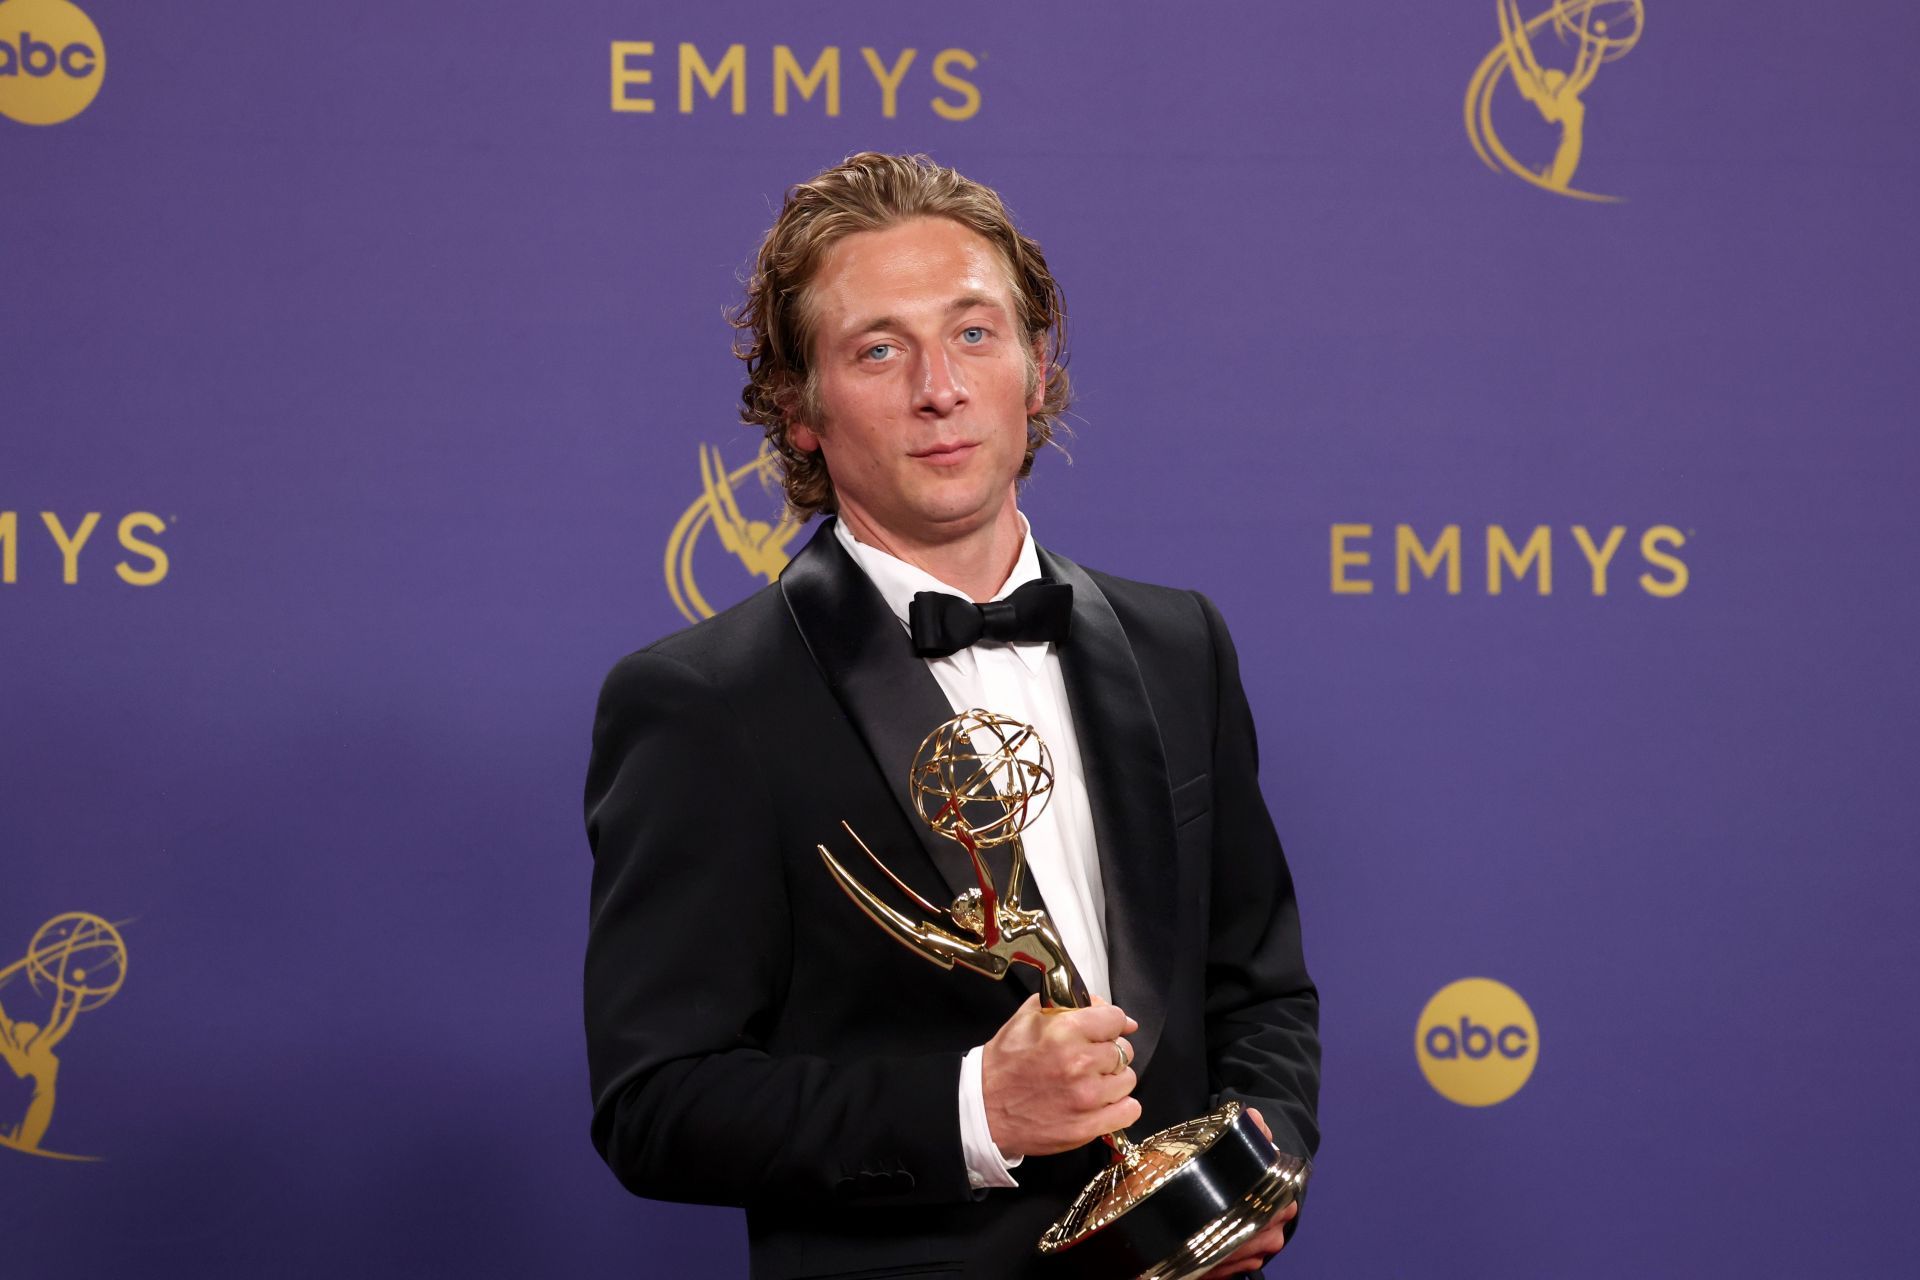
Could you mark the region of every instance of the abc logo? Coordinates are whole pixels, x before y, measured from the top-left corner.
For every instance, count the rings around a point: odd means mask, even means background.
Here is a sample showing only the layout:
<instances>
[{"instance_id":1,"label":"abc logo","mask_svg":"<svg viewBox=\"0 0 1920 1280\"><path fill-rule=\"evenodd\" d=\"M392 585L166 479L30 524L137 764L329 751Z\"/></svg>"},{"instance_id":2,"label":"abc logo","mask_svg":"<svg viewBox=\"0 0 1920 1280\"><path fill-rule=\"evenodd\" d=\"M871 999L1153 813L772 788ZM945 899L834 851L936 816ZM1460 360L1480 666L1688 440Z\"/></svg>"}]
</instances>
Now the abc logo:
<instances>
[{"instance_id":1,"label":"abc logo","mask_svg":"<svg viewBox=\"0 0 1920 1280\"><path fill-rule=\"evenodd\" d=\"M1516 1094L1532 1074L1538 1055L1538 1031L1534 1016L1524 1000L1512 988L1491 979L1469 978L1446 985L1427 1002L1419 1017L1416 1030L1416 1054L1425 1078L1440 1095L1465 1106L1491 1106Z\"/></svg>"},{"instance_id":2,"label":"abc logo","mask_svg":"<svg viewBox=\"0 0 1920 1280\"><path fill-rule=\"evenodd\" d=\"M0 114L27 125L57 124L76 116L93 101L102 83L106 63L103 41L90 18L66 0L7 0L0 4Z\"/></svg>"}]
</instances>

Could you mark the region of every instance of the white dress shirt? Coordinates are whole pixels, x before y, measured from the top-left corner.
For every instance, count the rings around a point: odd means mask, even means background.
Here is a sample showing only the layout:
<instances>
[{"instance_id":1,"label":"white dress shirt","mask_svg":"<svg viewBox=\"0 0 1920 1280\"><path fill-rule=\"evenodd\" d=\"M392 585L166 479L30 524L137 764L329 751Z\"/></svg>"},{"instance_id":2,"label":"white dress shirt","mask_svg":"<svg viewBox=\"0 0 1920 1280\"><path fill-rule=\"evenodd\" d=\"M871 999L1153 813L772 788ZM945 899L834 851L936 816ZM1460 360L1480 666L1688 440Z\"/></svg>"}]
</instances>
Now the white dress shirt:
<instances>
[{"instance_id":1,"label":"white dress shirt","mask_svg":"<svg viewBox=\"0 0 1920 1280\"><path fill-rule=\"evenodd\" d=\"M1045 900L1048 913L1090 992L1111 1000L1102 878L1079 744L1073 726L1060 660L1051 642L1006 643L984 640L949 656L925 661L956 713L979 707L1033 725L1052 756L1055 782L1049 802L1022 835L1029 873ZM974 1047L963 1060L959 1092L960 1128L970 1184L976 1189L1018 1186L1009 1171L1021 1161L1006 1161L992 1141L985 1111L981 1067L982 1047ZM836 536L905 628L914 594L932 590L968 599L966 593L885 552L857 541L844 520L835 520ZM1031 528L1021 515L1025 537L1013 571L992 599L999 600L1041 575Z\"/></svg>"}]
</instances>

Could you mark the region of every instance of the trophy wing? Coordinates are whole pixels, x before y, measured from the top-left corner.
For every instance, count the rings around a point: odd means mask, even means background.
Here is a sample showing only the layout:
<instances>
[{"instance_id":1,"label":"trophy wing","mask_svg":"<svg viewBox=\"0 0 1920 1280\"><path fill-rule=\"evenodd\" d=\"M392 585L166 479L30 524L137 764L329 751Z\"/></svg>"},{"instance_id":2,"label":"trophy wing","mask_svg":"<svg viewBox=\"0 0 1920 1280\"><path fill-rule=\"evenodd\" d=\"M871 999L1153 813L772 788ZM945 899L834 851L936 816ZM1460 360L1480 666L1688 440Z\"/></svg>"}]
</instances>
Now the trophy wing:
<instances>
[{"instance_id":1,"label":"trophy wing","mask_svg":"<svg viewBox=\"0 0 1920 1280\"><path fill-rule=\"evenodd\" d=\"M1004 959L931 924L914 921L884 902L846 870L823 844L816 847L835 881L862 912L897 941L930 962L944 969L951 969L958 964L993 977L1004 975L1008 963Z\"/></svg>"},{"instance_id":2,"label":"trophy wing","mask_svg":"<svg viewBox=\"0 0 1920 1280\"><path fill-rule=\"evenodd\" d=\"M745 532L746 523L739 510L717 448L703 445L700 455L703 482L715 527L726 549L746 561L753 551Z\"/></svg>"}]
</instances>

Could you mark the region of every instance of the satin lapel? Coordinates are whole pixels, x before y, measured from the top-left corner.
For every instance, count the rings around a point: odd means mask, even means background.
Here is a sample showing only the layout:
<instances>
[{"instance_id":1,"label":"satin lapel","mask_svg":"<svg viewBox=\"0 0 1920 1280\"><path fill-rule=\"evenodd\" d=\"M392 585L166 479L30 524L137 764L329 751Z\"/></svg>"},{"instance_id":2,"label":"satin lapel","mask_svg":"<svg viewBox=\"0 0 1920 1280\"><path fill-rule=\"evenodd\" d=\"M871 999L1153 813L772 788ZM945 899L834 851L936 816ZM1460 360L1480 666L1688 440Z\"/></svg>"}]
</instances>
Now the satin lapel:
<instances>
[{"instance_id":1,"label":"satin lapel","mask_svg":"<svg viewBox=\"0 0 1920 1280\"><path fill-rule=\"evenodd\" d=\"M1039 554L1044 573L1073 587L1073 619L1069 639L1058 648L1089 793L1105 892L1110 974L1114 1000L1141 1024L1132 1037L1137 1071L1146 1069L1164 1024L1172 962L1176 840L1169 778L1161 737L1131 645L1108 599L1077 564L1041 549Z\"/></svg>"},{"instance_id":2,"label":"satin lapel","mask_svg":"<svg viewBox=\"0 0 1920 1280\"><path fill-rule=\"evenodd\" d=\"M860 832L895 872L932 902L944 903L977 883L961 846L935 833L917 812L907 783L914 756L927 734L954 714L944 692L913 648L908 633L839 542L826 521L778 578L789 612L826 681L857 730L947 890L939 893L905 852L880 846L874 833ZM838 845L824 832L822 837L857 874L866 862L841 834Z\"/></svg>"}]
</instances>

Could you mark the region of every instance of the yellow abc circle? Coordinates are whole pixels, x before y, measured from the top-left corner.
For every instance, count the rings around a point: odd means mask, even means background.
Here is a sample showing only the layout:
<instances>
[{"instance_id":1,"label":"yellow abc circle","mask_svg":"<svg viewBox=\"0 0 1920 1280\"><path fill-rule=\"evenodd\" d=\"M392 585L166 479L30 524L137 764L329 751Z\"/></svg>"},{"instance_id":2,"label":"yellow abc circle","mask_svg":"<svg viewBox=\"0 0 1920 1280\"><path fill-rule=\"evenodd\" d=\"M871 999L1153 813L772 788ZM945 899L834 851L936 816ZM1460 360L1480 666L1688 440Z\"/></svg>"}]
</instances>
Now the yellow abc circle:
<instances>
[{"instance_id":1,"label":"yellow abc circle","mask_svg":"<svg viewBox=\"0 0 1920 1280\"><path fill-rule=\"evenodd\" d=\"M106 56L100 33L90 18L67 0L5 0L0 5L0 114L20 123L35 125L57 124L73 118L90 105L98 93L105 74Z\"/></svg>"},{"instance_id":2,"label":"yellow abc circle","mask_svg":"<svg viewBox=\"0 0 1920 1280\"><path fill-rule=\"evenodd\" d=\"M1445 1098L1464 1106L1489 1107L1511 1097L1529 1080L1537 1061L1539 1048L1538 1027L1530 1007L1514 989L1489 978L1467 978L1446 985L1428 1001L1417 1020L1415 1046L1419 1066L1431 1086Z\"/></svg>"}]
</instances>

